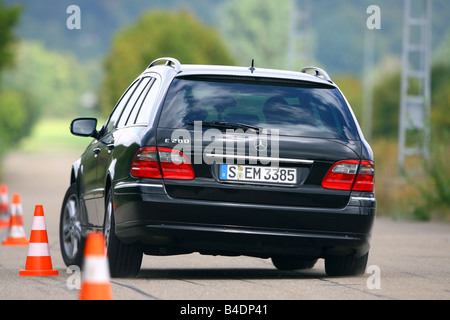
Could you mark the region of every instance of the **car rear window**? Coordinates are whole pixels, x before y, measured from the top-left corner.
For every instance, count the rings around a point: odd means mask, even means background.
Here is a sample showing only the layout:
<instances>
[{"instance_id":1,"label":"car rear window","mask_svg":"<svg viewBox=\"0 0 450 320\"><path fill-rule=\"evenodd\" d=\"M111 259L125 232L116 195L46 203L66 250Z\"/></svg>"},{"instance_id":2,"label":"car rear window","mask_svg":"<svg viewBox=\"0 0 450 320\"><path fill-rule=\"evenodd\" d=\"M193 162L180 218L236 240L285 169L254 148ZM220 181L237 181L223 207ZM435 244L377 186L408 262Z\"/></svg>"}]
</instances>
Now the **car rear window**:
<instances>
[{"instance_id":1,"label":"car rear window","mask_svg":"<svg viewBox=\"0 0 450 320\"><path fill-rule=\"evenodd\" d=\"M159 123L160 128L182 128L191 129L194 121L218 121L258 126L264 129L278 129L280 135L356 140L359 138L353 118L339 90L332 86L298 81L285 81L274 79L227 77L216 78L208 77L191 77L187 78L174 78L166 97Z\"/></svg>"}]
</instances>

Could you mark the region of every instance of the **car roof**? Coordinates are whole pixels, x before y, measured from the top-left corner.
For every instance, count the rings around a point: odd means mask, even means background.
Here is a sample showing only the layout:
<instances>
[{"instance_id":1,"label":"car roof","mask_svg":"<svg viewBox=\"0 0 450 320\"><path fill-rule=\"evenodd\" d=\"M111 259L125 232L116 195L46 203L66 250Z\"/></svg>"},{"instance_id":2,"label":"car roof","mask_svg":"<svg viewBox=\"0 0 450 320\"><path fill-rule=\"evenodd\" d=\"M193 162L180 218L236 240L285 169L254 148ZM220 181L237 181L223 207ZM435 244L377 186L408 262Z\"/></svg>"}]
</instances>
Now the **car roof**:
<instances>
[{"instance_id":1,"label":"car roof","mask_svg":"<svg viewBox=\"0 0 450 320\"><path fill-rule=\"evenodd\" d=\"M251 67L228 66L218 65L185 64L181 64L178 60L171 58L161 58L152 62L144 72L153 71L151 70L166 72L168 68L173 69L176 73L176 77L200 75L232 76L249 77L257 77L266 78L285 79L299 81L304 81L324 84L336 86L325 71L316 67L307 67L299 71L292 71L273 69L255 67L253 60ZM161 62L166 62L165 65L157 64ZM314 75L307 73L313 71Z\"/></svg>"},{"instance_id":2,"label":"car roof","mask_svg":"<svg viewBox=\"0 0 450 320\"><path fill-rule=\"evenodd\" d=\"M300 72L262 68L255 68L253 72L247 67L219 66L221 65L182 65L182 70L178 74L178 76L196 75L216 75L233 76L256 77L284 79L316 82L330 84L330 82L322 78L312 75Z\"/></svg>"}]
</instances>

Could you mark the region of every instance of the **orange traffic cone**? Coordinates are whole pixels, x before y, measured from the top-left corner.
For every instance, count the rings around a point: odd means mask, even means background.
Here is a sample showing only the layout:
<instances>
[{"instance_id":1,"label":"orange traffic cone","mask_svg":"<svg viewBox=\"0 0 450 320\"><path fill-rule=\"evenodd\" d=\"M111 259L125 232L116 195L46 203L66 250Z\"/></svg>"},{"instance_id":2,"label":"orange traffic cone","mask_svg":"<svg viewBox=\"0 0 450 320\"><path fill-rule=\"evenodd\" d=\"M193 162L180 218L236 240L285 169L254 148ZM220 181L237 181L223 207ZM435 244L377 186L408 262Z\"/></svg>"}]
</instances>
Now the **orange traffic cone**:
<instances>
[{"instance_id":1,"label":"orange traffic cone","mask_svg":"<svg viewBox=\"0 0 450 320\"><path fill-rule=\"evenodd\" d=\"M26 263L25 270L18 271L20 276L58 276L58 270L53 270L49 248L45 221L43 207L42 205L36 205L31 232L27 258Z\"/></svg>"},{"instance_id":2,"label":"orange traffic cone","mask_svg":"<svg viewBox=\"0 0 450 320\"><path fill-rule=\"evenodd\" d=\"M8 189L6 185L3 183L0 187L0 228L9 228L10 224L9 208L8 199Z\"/></svg>"},{"instance_id":3,"label":"orange traffic cone","mask_svg":"<svg viewBox=\"0 0 450 320\"><path fill-rule=\"evenodd\" d=\"M84 257L82 273L82 282L80 292L80 300L112 300L112 292L110 278L109 266L106 254L104 238L103 234L99 232L95 232L88 235L85 245Z\"/></svg>"},{"instance_id":4,"label":"orange traffic cone","mask_svg":"<svg viewBox=\"0 0 450 320\"><path fill-rule=\"evenodd\" d=\"M20 195L18 194L13 194L11 204L11 217L10 222L9 235L7 239L1 243L6 246L26 246L29 244L27 239L23 225L23 210L21 202Z\"/></svg>"}]
</instances>

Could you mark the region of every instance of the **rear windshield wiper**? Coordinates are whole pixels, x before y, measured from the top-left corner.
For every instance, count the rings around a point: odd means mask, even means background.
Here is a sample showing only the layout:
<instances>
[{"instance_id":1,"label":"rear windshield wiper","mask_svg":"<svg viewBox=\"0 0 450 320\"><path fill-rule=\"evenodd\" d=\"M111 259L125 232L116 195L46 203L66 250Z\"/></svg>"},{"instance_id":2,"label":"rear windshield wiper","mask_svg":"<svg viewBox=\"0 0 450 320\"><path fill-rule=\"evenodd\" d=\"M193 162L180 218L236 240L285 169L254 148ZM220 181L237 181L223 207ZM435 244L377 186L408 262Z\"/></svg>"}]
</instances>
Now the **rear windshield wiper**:
<instances>
[{"instance_id":1,"label":"rear windshield wiper","mask_svg":"<svg viewBox=\"0 0 450 320\"><path fill-rule=\"evenodd\" d=\"M186 124L190 125L194 125L200 123L202 126L207 127L220 128L241 129L252 129L257 131L262 130L262 128L258 126L240 123L233 122L219 121L198 121L194 122L189 122Z\"/></svg>"}]
</instances>

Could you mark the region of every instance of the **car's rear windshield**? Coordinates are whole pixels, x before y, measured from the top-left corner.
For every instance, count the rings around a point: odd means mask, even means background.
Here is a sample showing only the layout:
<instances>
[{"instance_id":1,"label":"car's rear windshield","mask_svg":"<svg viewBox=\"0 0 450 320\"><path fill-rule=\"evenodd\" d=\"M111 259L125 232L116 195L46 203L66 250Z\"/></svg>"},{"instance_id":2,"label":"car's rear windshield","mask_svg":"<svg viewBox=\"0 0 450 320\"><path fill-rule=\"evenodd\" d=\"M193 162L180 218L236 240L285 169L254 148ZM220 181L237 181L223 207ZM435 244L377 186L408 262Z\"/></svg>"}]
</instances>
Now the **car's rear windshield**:
<instances>
[{"instance_id":1,"label":"car's rear windshield","mask_svg":"<svg viewBox=\"0 0 450 320\"><path fill-rule=\"evenodd\" d=\"M236 123L254 126L269 130L278 129L280 135L352 140L360 139L352 116L339 90L332 86L308 82L294 81L283 81L271 79L230 77L204 77L174 78L166 97L159 123L159 128L182 128L191 129L194 122L198 121L207 122L215 122Z\"/></svg>"}]
</instances>

